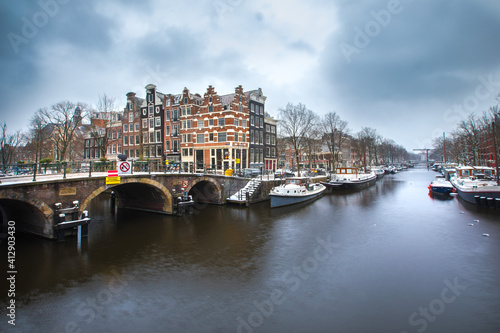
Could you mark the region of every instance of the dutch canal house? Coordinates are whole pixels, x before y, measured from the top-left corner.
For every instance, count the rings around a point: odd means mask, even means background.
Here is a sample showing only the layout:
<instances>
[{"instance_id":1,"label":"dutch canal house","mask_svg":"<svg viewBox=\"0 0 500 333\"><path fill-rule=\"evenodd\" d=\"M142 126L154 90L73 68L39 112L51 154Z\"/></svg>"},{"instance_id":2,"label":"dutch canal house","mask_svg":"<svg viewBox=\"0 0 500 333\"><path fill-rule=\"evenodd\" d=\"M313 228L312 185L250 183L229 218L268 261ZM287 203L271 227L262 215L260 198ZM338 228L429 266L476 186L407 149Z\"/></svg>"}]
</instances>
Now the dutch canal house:
<instances>
[{"instance_id":1,"label":"dutch canal house","mask_svg":"<svg viewBox=\"0 0 500 333\"><path fill-rule=\"evenodd\" d=\"M130 91L127 95L127 103L124 109L122 122L123 126L123 153L131 159L138 159L141 157L143 149L141 138L141 107L144 103L144 99L136 97L136 93Z\"/></svg>"},{"instance_id":2,"label":"dutch canal house","mask_svg":"<svg viewBox=\"0 0 500 333\"><path fill-rule=\"evenodd\" d=\"M92 111L90 116L91 120L90 126L84 140L84 154L83 158L89 160L98 160L102 158L112 159L122 152L123 139L122 138L122 120L123 113L118 111L102 112Z\"/></svg>"},{"instance_id":3,"label":"dutch canal house","mask_svg":"<svg viewBox=\"0 0 500 333\"><path fill-rule=\"evenodd\" d=\"M248 119L249 119L247 98L241 85L235 88L235 93L227 95L219 96L213 87L209 86L206 93L204 95L202 104L198 112L194 117L196 124L194 131L195 141L194 145L195 163L196 171L200 171L208 169L213 172L220 173L228 169L238 170L246 167L248 162Z\"/></svg>"},{"instance_id":4,"label":"dutch canal house","mask_svg":"<svg viewBox=\"0 0 500 333\"><path fill-rule=\"evenodd\" d=\"M182 170L192 172L194 169L194 149L195 135L194 131L196 123L195 118L202 103L202 97L198 94L191 94L189 90L185 87L181 95L167 95L165 109L166 116L165 129L165 137L166 157L170 166L176 168L181 167Z\"/></svg>"},{"instance_id":5,"label":"dutch canal house","mask_svg":"<svg viewBox=\"0 0 500 333\"><path fill-rule=\"evenodd\" d=\"M210 84L204 95L190 93L189 88L184 88L181 94L166 94L159 92L155 84L147 84L145 98L138 98L134 92L127 93L127 103L120 118L107 124L100 124L110 137L109 153L112 157L122 153L132 160L147 160L157 165L154 169L161 169L165 166L168 170L224 173L228 168L238 172L250 167L271 170L277 169L277 154L276 121L265 112L265 97L260 89L244 92L241 85L235 88L234 93L220 96ZM88 158L99 158L98 154L92 152L88 146Z\"/></svg>"},{"instance_id":6,"label":"dutch canal house","mask_svg":"<svg viewBox=\"0 0 500 333\"><path fill-rule=\"evenodd\" d=\"M249 128L250 133L249 152L249 167L254 168L264 168L264 123L265 113L264 108L266 97L262 93L261 89L258 90L247 92L249 100L250 121Z\"/></svg>"},{"instance_id":7,"label":"dutch canal house","mask_svg":"<svg viewBox=\"0 0 500 333\"><path fill-rule=\"evenodd\" d=\"M161 163L164 159L164 153L163 149L164 145L164 136L163 132L164 124L164 104L165 95L157 90L156 86L152 84L146 85L146 98L141 107L141 119L142 149L142 156L144 159L148 159L154 163Z\"/></svg>"},{"instance_id":8,"label":"dutch canal house","mask_svg":"<svg viewBox=\"0 0 500 333\"><path fill-rule=\"evenodd\" d=\"M278 167L277 150L277 120L276 120L268 115L264 119L265 128L264 159L264 166L265 170L271 170L275 171Z\"/></svg>"}]
</instances>

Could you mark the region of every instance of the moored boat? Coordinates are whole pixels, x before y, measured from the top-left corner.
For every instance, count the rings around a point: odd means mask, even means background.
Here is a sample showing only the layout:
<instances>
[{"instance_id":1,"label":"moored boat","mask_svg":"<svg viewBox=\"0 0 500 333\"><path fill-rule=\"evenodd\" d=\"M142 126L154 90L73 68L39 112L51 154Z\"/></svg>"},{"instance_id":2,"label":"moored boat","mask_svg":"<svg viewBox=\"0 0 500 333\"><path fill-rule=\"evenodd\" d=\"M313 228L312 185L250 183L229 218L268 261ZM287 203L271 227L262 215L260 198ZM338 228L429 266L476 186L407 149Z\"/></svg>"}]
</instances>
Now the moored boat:
<instances>
[{"instance_id":1,"label":"moored boat","mask_svg":"<svg viewBox=\"0 0 500 333\"><path fill-rule=\"evenodd\" d=\"M375 184L377 177L373 172L368 173L362 172L357 168L353 167L342 167L336 169L336 174L332 174L330 180L327 182L322 182L320 183L329 188L336 189L360 189L368 187Z\"/></svg>"},{"instance_id":2,"label":"moored boat","mask_svg":"<svg viewBox=\"0 0 500 333\"><path fill-rule=\"evenodd\" d=\"M314 199L322 195L326 188L321 183L309 183L307 178L297 177L292 178L287 178L284 184L274 187L269 194L272 208L296 204Z\"/></svg>"},{"instance_id":3,"label":"moored boat","mask_svg":"<svg viewBox=\"0 0 500 333\"><path fill-rule=\"evenodd\" d=\"M372 172L376 175L377 179L381 179L385 174L385 170L381 167L374 166L376 167L371 167L370 170Z\"/></svg>"},{"instance_id":4,"label":"moored boat","mask_svg":"<svg viewBox=\"0 0 500 333\"><path fill-rule=\"evenodd\" d=\"M490 178L495 176L495 171L493 168L485 169L484 167L469 167L456 167L456 175L450 179L451 184L454 186L460 198L470 203L479 205L492 206L496 205L495 200L500 198L500 186ZM487 169L489 176L483 177Z\"/></svg>"},{"instance_id":5,"label":"moored boat","mask_svg":"<svg viewBox=\"0 0 500 333\"><path fill-rule=\"evenodd\" d=\"M429 185L428 188L431 193L436 195L445 196L449 196L457 191L455 189L449 180L448 182L442 175L438 175Z\"/></svg>"}]
</instances>

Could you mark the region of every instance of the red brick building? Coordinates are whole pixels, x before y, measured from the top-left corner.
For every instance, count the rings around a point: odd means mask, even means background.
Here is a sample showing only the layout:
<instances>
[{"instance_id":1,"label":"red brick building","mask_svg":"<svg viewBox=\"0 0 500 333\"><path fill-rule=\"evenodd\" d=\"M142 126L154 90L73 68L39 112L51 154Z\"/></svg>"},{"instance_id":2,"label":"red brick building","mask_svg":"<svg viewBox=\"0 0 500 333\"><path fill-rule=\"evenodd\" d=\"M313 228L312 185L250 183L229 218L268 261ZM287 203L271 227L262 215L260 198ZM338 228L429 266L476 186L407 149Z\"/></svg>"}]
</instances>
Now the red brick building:
<instances>
[{"instance_id":1,"label":"red brick building","mask_svg":"<svg viewBox=\"0 0 500 333\"><path fill-rule=\"evenodd\" d=\"M130 92L127 95L127 104L124 110L122 122L123 130L122 129L123 137L123 154L124 154L131 159L137 159L141 157L143 152L141 138L141 120L140 116L142 103L144 103L144 99L136 97L136 93Z\"/></svg>"},{"instance_id":2,"label":"red brick building","mask_svg":"<svg viewBox=\"0 0 500 333\"><path fill-rule=\"evenodd\" d=\"M249 117L248 110L248 102L241 85L235 88L235 93L227 95L219 96L213 87L209 86L204 96L198 112L193 117L195 124L193 131L193 143L195 163L195 168L198 172L204 169L212 169L218 172L222 172L228 168L235 169L245 168L248 163L248 121Z\"/></svg>"}]
</instances>

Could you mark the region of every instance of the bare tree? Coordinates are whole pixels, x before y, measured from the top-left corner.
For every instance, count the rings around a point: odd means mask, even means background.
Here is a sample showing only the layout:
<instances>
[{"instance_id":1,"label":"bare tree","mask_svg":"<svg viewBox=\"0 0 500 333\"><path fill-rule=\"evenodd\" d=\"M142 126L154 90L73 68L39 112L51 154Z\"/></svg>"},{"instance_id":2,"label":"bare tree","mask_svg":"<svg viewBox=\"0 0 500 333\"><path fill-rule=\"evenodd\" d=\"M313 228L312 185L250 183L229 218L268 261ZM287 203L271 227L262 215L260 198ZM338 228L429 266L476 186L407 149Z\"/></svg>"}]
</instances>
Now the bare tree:
<instances>
[{"instance_id":1,"label":"bare tree","mask_svg":"<svg viewBox=\"0 0 500 333\"><path fill-rule=\"evenodd\" d=\"M314 112L306 108L306 106L300 103L295 105L288 103L286 107L279 109L279 128L281 136L288 138L295 151L295 155L298 173L300 176L300 167L299 160L301 152L305 145L306 140L311 136L311 130L315 127L315 122L317 117Z\"/></svg>"},{"instance_id":2,"label":"bare tree","mask_svg":"<svg viewBox=\"0 0 500 333\"><path fill-rule=\"evenodd\" d=\"M341 152L342 146L348 136L349 130L347 127L347 122L340 119L336 112L331 112L324 115L321 124L324 134L323 139L326 144L331 154L330 159L331 157L330 164L335 172L336 169L336 165L338 161L339 153Z\"/></svg>"},{"instance_id":3,"label":"bare tree","mask_svg":"<svg viewBox=\"0 0 500 333\"><path fill-rule=\"evenodd\" d=\"M367 149L368 153L368 163L372 164L376 155L377 147L376 149L377 141L377 140L379 136L376 130L372 128L366 127L362 127L362 131L359 133L358 137L362 140L362 144L364 148L365 154Z\"/></svg>"},{"instance_id":4,"label":"bare tree","mask_svg":"<svg viewBox=\"0 0 500 333\"><path fill-rule=\"evenodd\" d=\"M389 139L382 139L379 150L380 152L380 159L381 157L383 163L393 163L394 161L395 152L396 148L396 144L393 140Z\"/></svg>"},{"instance_id":5,"label":"bare tree","mask_svg":"<svg viewBox=\"0 0 500 333\"><path fill-rule=\"evenodd\" d=\"M317 153L321 151L321 132L319 126L313 125L304 141L304 147L305 153L309 162L309 168L312 168L316 163L317 157Z\"/></svg>"},{"instance_id":6,"label":"bare tree","mask_svg":"<svg viewBox=\"0 0 500 333\"><path fill-rule=\"evenodd\" d=\"M29 132L27 138L33 151L34 155L34 161L37 162L42 158L43 154L44 148L49 137L49 134L46 127L47 123L42 114L46 108L44 109L39 109L33 116L30 121L30 125Z\"/></svg>"},{"instance_id":7,"label":"bare tree","mask_svg":"<svg viewBox=\"0 0 500 333\"><path fill-rule=\"evenodd\" d=\"M12 134L7 133L7 125L5 121L0 126L0 154L2 166L4 170L12 162L12 158L21 141L21 133L22 132L18 131Z\"/></svg>"},{"instance_id":8,"label":"bare tree","mask_svg":"<svg viewBox=\"0 0 500 333\"><path fill-rule=\"evenodd\" d=\"M461 137L463 141L464 147L463 147L466 153L465 160L468 164L477 165L477 161L479 160L479 146L480 122L474 114L470 114L467 120L460 121L456 134Z\"/></svg>"},{"instance_id":9,"label":"bare tree","mask_svg":"<svg viewBox=\"0 0 500 333\"><path fill-rule=\"evenodd\" d=\"M87 109L88 109L86 105L82 103L75 103L68 101L63 101L56 104L52 105L50 109L41 109L40 113L44 120L45 121L54 125L53 139L56 150L56 159L61 161L65 160L67 153L74 138L76 129L82 124L83 119L86 115Z\"/></svg>"},{"instance_id":10,"label":"bare tree","mask_svg":"<svg viewBox=\"0 0 500 333\"><path fill-rule=\"evenodd\" d=\"M107 149L109 144L109 138L108 131L111 124L111 112L116 110L116 103L115 98L109 97L104 93L100 95L98 101L96 105L96 112L91 112L91 119L90 136L95 140L95 144L98 148L100 152L100 157L105 157L107 153ZM94 118L98 116L98 119Z\"/></svg>"}]
</instances>

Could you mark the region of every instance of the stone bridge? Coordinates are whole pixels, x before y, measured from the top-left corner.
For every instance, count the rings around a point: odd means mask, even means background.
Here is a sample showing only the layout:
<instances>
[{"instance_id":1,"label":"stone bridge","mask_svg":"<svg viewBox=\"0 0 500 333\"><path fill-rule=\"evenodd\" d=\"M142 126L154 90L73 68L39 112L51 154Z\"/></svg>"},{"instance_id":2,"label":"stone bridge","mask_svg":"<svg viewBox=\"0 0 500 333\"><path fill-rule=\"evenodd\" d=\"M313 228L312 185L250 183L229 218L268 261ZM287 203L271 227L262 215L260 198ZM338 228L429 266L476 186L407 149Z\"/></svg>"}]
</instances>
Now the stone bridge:
<instances>
[{"instance_id":1,"label":"stone bridge","mask_svg":"<svg viewBox=\"0 0 500 333\"><path fill-rule=\"evenodd\" d=\"M117 206L168 214L174 214L174 198L185 192L193 196L194 201L212 204L224 204L229 196L247 183L249 179L206 174L135 174L121 176L120 184L106 185L106 176L83 177L79 178L48 180L0 185L0 205L2 227L6 226L7 222L12 220L16 222L16 231L29 233L51 239L55 238L55 228L59 220L56 204L60 203L62 208L75 207L75 201L78 201L78 216L84 216L83 212L87 210L91 201L102 193L109 193L113 191L116 195Z\"/></svg>"}]
</instances>

